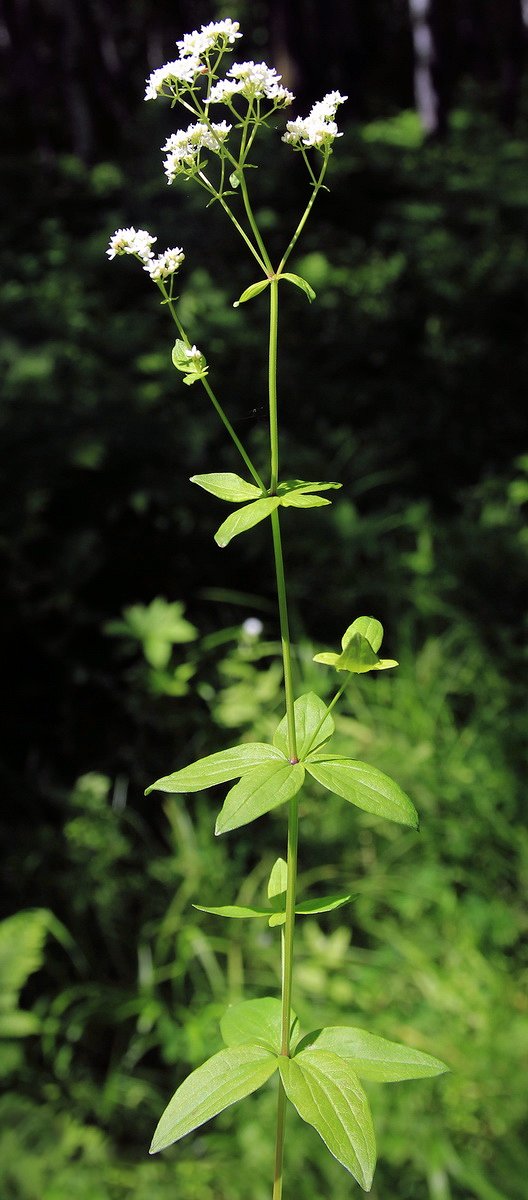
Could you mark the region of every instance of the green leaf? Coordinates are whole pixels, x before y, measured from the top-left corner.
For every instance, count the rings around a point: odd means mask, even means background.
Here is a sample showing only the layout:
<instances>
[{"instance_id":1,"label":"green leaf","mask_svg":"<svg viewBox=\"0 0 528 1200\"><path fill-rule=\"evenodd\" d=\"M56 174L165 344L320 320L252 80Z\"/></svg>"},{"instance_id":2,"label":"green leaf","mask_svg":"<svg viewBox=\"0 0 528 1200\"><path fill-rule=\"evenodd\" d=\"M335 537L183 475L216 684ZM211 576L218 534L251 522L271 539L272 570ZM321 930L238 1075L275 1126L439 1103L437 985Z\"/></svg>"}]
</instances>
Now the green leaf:
<instances>
[{"instance_id":1,"label":"green leaf","mask_svg":"<svg viewBox=\"0 0 528 1200\"><path fill-rule=\"evenodd\" d=\"M39 1017L33 1013L13 1008L10 1012L0 1012L0 1038L18 1039L39 1033L42 1027ZM11 1005L16 1003L16 996L5 994L2 998L4 1003Z\"/></svg>"},{"instance_id":2,"label":"green leaf","mask_svg":"<svg viewBox=\"0 0 528 1200\"><path fill-rule=\"evenodd\" d=\"M304 1050L293 1058L280 1057L279 1068L286 1094L304 1121L313 1126L334 1156L354 1177L365 1190L370 1190L376 1161L375 1138L368 1101L357 1077L351 1070L348 1063L335 1054L319 1050Z\"/></svg>"},{"instance_id":3,"label":"green leaf","mask_svg":"<svg viewBox=\"0 0 528 1200\"><path fill-rule=\"evenodd\" d=\"M285 272L280 274L279 278L287 280L302 290L311 303L316 297L316 293L307 281L302 277L296 274Z\"/></svg>"},{"instance_id":4,"label":"green leaf","mask_svg":"<svg viewBox=\"0 0 528 1200\"><path fill-rule=\"evenodd\" d=\"M281 756L280 761L266 763L251 770L229 792L217 819L215 833L222 834L247 824L293 797L302 787L305 772L301 763L291 765Z\"/></svg>"},{"instance_id":5,"label":"green leaf","mask_svg":"<svg viewBox=\"0 0 528 1200\"><path fill-rule=\"evenodd\" d=\"M275 1054L280 1054L282 1035L282 1007L280 999L273 997L266 997L239 1003L228 1008L219 1023L223 1039L227 1046L240 1044L255 1043L261 1045ZM298 1020L294 1012L290 1012L290 1036L295 1036L298 1028Z\"/></svg>"},{"instance_id":6,"label":"green leaf","mask_svg":"<svg viewBox=\"0 0 528 1200\"><path fill-rule=\"evenodd\" d=\"M337 482L309 481L295 479L283 481L277 487L277 495L282 498L294 492L296 493L305 494L341 488L341 484Z\"/></svg>"},{"instance_id":7,"label":"green leaf","mask_svg":"<svg viewBox=\"0 0 528 1200\"><path fill-rule=\"evenodd\" d=\"M355 619L353 623L348 627L342 639L342 648L345 649L354 635L359 634L369 642L372 648L376 653L380 648L383 637L383 627L381 623L374 618L367 616L362 616Z\"/></svg>"},{"instance_id":8,"label":"green leaf","mask_svg":"<svg viewBox=\"0 0 528 1200\"><path fill-rule=\"evenodd\" d=\"M297 915L306 915L323 913L335 910L356 899L358 896L348 893L341 893L323 896L312 900L301 901L296 904L295 911Z\"/></svg>"},{"instance_id":9,"label":"green leaf","mask_svg":"<svg viewBox=\"0 0 528 1200\"><path fill-rule=\"evenodd\" d=\"M242 303L244 303L255 297L264 291L270 284L271 280L267 278L268 279L261 280L247 287L240 296L238 300L234 302L233 307L237 307Z\"/></svg>"},{"instance_id":10,"label":"green leaf","mask_svg":"<svg viewBox=\"0 0 528 1200\"><path fill-rule=\"evenodd\" d=\"M156 1153L172 1144L236 1102L249 1095L267 1081L277 1068L277 1057L260 1045L250 1044L229 1047L216 1054L191 1074L176 1091L160 1119L151 1144L150 1153Z\"/></svg>"},{"instance_id":11,"label":"green leaf","mask_svg":"<svg viewBox=\"0 0 528 1200\"><path fill-rule=\"evenodd\" d=\"M295 701L294 706L295 722L297 745L297 752L299 759L303 759L308 751L314 751L332 736L335 726L332 718L327 712L327 706L314 692L304 694ZM284 753L288 757L288 727L287 718L285 715L275 732L272 744ZM315 741L312 747L312 742L315 736Z\"/></svg>"},{"instance_id":12,"label":"green leaf","mask_svg":"<svg viewBox=\"0 0 528 1200\"><path fill-rule=\"evenodd\" d=\"M269 516L271 512L279 506L280 500L276 496L259 499L239 509L228 517L219 528L215 535L215 540L218 545L223 548L236 536L248 530Z\"/></svg>"},{"instance_id":13,"label":"green leaf","mask_svg":"<svg viewBox=\"0 0 528 1200\"><path fill-rule=\"evenodd\" d=\"M362 673L378 667L380 660L378 656L367 639L359 633L355 633L348 641L345 648L337 659L336 664L336 669L349 671L355 673Z\"/></svg>"},{"instance_id":14,"label":"green leaf","mask_svg":"<svg viewBox=\"0 0 528 1200\"><path fill-rule=\"evenodd\" d=\"M323 786L363 810L396 822L418 828L418 815L410 799L392 779L377 769L365 763L338 756L326 756L322 753L314 759L310 758L306 763L307 770Z\"/></svg>"},{"instance_id":15,"label":"green leaf","mask_svg":"<svg viewBox=\"0 0 528 1200\"><path fill-rule=\"evenodd\" d=\"M370 1033L360 1028L339 1026L323 1028L305 1036L299 1044L298 1051L307 1048L332 1052L347 1060L359 1077L382 1082L390 1082L429 1077L445 1073L448 1069L444 1063L430 1055Z\"/></svg>"},{"instance_id":16,"label":"green leaf","mask_svg":"<svg viewBox=\"0 0 528 1200\"><path fill-rule=\"evenodd\" d=\"M228 905L224 906L208 906L197 904L193 904L194 908L212 915L216 915L227 918L238 919L249 919L257 917L269 917L273 911L269 906L265 907L249 906Z\"/></svg>"},{"instance_id":17,"label":"green leaf","mask_svg":"<svg viewBox=\"0 0 528 1200\"><path fill-rule=\"evenodd\" d=\"M334 652L322 652L315 655L313 661L322 663L326 665L335 666L340 656Z\"/></svg>"},{"instance_id":18,"label":"green leaf","mask_svg":"<svg viewBox=\"0 0 528 1200\"><path fill-rule=\"evenodd\" d=\"M237 503L260 498L263 494L258 487L246 481L237 474L230 472L221 472L202 475L194 475L189 479L206 491L223 500Z\"/></svg>"},{"instance_id":19,"label":"green leaf","mask_svg":"<svg viewBox=\"0 0 528 1200\"><path fill-rule=\"evenodd\" d=\"M281 498L280 503L282 507L295 507L307 509L329 505L332 502L324 497L296 492Z\"/></svg>"},{"instance_id":20,"label":"green leaf","mask_svg":"<svg viewBox=\"0 0 528 1200\"><path fill-rule=\"evenodd\" d=\"M275 862L272 868L268 882L267 895L271 899L286 892L287 888L287 862L280 856Z\"/></svg>"},{"instance_id":21,"label":"green leaf","mask_svg":"<svg viewBox=\"0 0 528 1200\"><path fill-rule=\"evenodd\" d=\"M227 750L224 750L202 758L171 774L158 780L147 788L145 794L155 790L174 793L187 793L205 789L240 777L257 766L270 760L275 763L284 764L284 757L276 748L265 743L246 743Z\"/></svg>"}]
</instances>

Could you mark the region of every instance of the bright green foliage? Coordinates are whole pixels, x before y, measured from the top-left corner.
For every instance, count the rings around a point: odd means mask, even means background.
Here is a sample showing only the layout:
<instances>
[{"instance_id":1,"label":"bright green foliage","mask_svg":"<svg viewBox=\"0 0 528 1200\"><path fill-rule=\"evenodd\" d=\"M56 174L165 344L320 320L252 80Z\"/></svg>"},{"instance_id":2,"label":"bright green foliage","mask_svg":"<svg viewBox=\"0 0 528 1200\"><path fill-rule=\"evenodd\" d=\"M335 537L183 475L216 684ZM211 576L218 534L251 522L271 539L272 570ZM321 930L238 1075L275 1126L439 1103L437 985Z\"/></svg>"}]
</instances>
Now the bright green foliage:
<instances>
[{"instance_id":1,"label":"bright green foliage","mask_svg":"<svg viewBox=\"0 0 528 1200\"><path fill-rule=\"evenodd\" d=\"M375 1137L367 1098L356 1075L351 1071L348 1063L334 1053L321 1050L304 1050L291 1059L281 1057L279 1061L280 1071L286 1094L304 1120L315 1128L331 1152L366 1190L370 1190L376 1161Z\"/></svg>"},{"instance_id":2,"label":"bright green foliage","mask_svg":"<svg viewBox=\"0 0 528 1200\"><path fill-rule=\"evenodd\" d=\"M44 943L53 918L46 910L36 909L18 913L0 922L0 1038L22 1038L38 1032L41 1024L37 1014L19 1008L20 993L29 976L39 969L44 959Z\"/></svg>"},{"instance_id":3,"label":"bright green foliage","mask_svg":"<svg viewBox=\"0 0 528 1200\"><path fill-rule=\"evenodd\" d=\"M321 699L312 692L299 696L294 705L294 709L298 756L301 761L312 749L313 753L330 738L335 728L333 719L327 712L327 707ZM280 723L273 737L273 743L284 755L288 754L287 725L287 720L285 716Z\"/></svg>"},{"instance_id":4,"label":"bright green foliage","mask_svg":"<svg viewBox=\"0 0 528 1200\"><path fill-rule=\"evenodd\" d=\"M215 534L215 540L218 546L225 547L236 536L250 529L270 515L272 511L278 508L280 502L278 498L273 496L257 500L234 512L224 521Z\"/></svg>"},{"instance_id":5,"label":"bright green foliage","mask_svg":"<svg viewBox=\"0 0 528 1200\"><path fill-rule=\"evenodd\" d=\"M173 645L190 642L196 639L198 632L194 625L184 618L184 605L180 602L168 602L162 597L157 597L148 605L135 604L124 609L123 619L106 622L105 632L111 635L135 640L141 644L145 657L153 668L165 668L170 660Z\"/></svg>"},{"instance_id":6,"label":"bright green foliage","mask_svg":"<svg viewBox=\"0 0 528 1200\"><path fill-rule=\"evenodd\" d=\"M271 902L267 905L233 905L215 906L193 905L200 910L227 918L244 919L267 917L269 926L272 927L284 925L286 918L287 871L287 865L284 859L278 858L273 866L268 883L268 897ZM295 910L296 915L313 915L334 910L341 907L355 898L348 892L304 900L296 899Z\"/></svg>"},{"instance_id":7,"label":"bright green foliage","mask_svg":"<svg viewBox=\"0 0 528 1200\"><path fill-rule=\"evenodd\" d=\"M376 768L364 763L338 756L319 754L314 759L309 758L306 763L306 768L312 776L327 789L334 792L359 808L376 815L418 829L418 815L410 799L394 781Z\"/></svg>"},{"instance_id":8,"label":"bright green foliage","mask_svg":"<svg viewBox=\"0 0 528 1200\"><path fill-rule=\"evenodd\" d=\"M155 790L178 793L190 793L223 783L242 776L253 769L271 760L279 765L283 764L284 756L272 746L261 743L246 743L229 750L225 750L205 757L170 775L160 779L148 787L145 794Z\"/></svg>"},{"instance_id":9,"label":"bright green foliage","mask_svg":"<svg viewBox=\"0 0 528 1200\"><path fill-rule=\"evenodd\" d=\"M223 500L237 503L259 498L262 494L257 486L246 481L236 474L231 472L222 472L203 475L196 475L191 477L190 481L195 483L206 491Z\"/></svg>"},{"instance_id":10,"label":"bright green foliage","mask_svg":"<svg viewBox=\"0 0 528 1200\"><path fill-rule=\"evenodd\" d=\"M244 303L262 293L269 285L271 281L270 279L264 279L256 282L246 288L240 296L238 300L234 302L233 307L237 308L240 304Z\"/></svg>"},{"instance_id":11,"label":"bright green foliage","mask_svg":"<svg viewBox=\"0 0 528 1200\"><path fill-rule=\"evenodd\" d=\"M276 762L271 762L255 768L242 778L228 794L217 820L215 830L217 834L225 833L246 824L286 802L297 794L303 785L305 773L303 765L299 763L293 765L283 760Z\"/></svg>"},{"instance_id":12,"label":"bright green foliage","mask_svg":"<svg viewBox=\"0 0 528 1200\"><path fill-rule=\"evenodd\" d=\"M371 617L358 617L348 628L342 637L342 653L324 652L314 655L314 661L333 666L339 671L345 671L353 673L362 673L372 670L383 670L399 665L396 661L391 659L383 660L379 658L377 652L380 648L383 636L383 628L380 622Z\"/></svg>"},{"instance_id":13,"label":"bright green foliage","mask_svg":"<svg viewBox=\"0 0 528 1200\"><path fill-rule=\"evenodd\" d=\"M280 1054L281 1050L282 1020L282 1005L277 997L265 997L261 999L245 1001L230 1007L224 1014L220 1022L220 1028L223 1039L227 1046L250 1043L261 1045L273 1053ZM298 1019L292 1011L290 1023L290 1037L294 1042L298 1036Z\"/></svg>"},{"instance_id":14,"label":"bright green foliage","mask_svg":"<svg viewBox=\"0 0 528 1200\"><path fill-rule=\"evenodd\" d=\"M306 279L296 274L288 272L282 272L279 277L287 280L302 290L311 303L316 297L316 293Z\"/></svg>"},{"instance_id":15,"label":"bright green foliage","mask_svg":"<svg viewBox=\"0 0 528 1200\"><path fill-rule=\"evenodd\" d=\"M172 351L172 361L174 366L184 375L183 381L188 387L204 378L208 373L208 369L205 358L201 353L193 355L188 344L181 339L177 339Z\"/></svg>"},{"instance_id":16,"label":"bright green foliage","mask_svg":"<svg viewBox=\"0 0 528 1200\"><path fill-rule=\"evenodd\" d=\"M359 1077L380 1082L389 1082L429 1077L442 1074L448 1070L444 1063L427 1054L370 1033L363 1029L346 1026L335 1026L321 1029L305 1036L299 1044L298 1051L307 1048L330 1051L347 1060L353 1070Z\"/></svg>"},{"instance_id":17,"label":"bright green foliage","mask_svg":"<svg viewBox=\"0 0 528 1200\"><path fill-rule=\"evenodd\" d=\"M277 1068L277 1057L259 1044L233 1045L215 1055L190 1075L177 1090L164 1112L155 1131L151 1146L151 1153L156 1153L170 1145L238 1101L249 1095L267 1081Z\"/></svg>"}]
</instances>

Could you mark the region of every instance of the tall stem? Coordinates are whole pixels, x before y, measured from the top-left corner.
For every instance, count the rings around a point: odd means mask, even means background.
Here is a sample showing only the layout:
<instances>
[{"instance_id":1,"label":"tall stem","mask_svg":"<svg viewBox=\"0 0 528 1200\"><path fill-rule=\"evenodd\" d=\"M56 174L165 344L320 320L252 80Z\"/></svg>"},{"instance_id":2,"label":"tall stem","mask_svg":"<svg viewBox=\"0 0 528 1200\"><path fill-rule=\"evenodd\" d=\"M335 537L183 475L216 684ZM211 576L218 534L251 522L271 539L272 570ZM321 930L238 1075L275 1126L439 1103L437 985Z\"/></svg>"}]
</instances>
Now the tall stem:
<instances>
[{"instance_id":1,"label":"tall stem","mask_svg":"<svg viewBox=\"0 0 528 1200\"><path fill-rule=\"evenodd\" d=\"M298 796L289 801L287 868L286 917L282 947L281 1049L281 1055L288 1056L290 1051L290 1034L296 887L298 844ZM289 758L292 763L297 762L297 752L289 622L279 514L276 509L271 516L284 675ZM269 404L271 472L270 493L275 493L278 482L279 456L277 397L278 283L274 278L270 286L269 383ZM273 1200L282 1200L283 1163L286 1108L286 1097L282 1082L279 1078L273 1194Z\"/></svg>"}]
</instances>

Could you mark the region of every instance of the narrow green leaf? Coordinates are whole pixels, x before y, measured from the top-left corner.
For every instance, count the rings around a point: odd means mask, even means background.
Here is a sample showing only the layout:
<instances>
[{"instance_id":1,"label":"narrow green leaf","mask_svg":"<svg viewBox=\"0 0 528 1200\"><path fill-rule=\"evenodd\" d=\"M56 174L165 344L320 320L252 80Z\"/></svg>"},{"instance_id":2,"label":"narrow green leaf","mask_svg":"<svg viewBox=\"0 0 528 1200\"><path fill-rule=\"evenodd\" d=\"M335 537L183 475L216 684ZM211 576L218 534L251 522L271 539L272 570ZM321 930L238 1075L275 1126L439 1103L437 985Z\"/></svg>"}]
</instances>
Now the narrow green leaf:
<instances>
[{"instance_id":1,"label":"narrow green leaf","mask_svg":"<svg viewBox=\"0 0 528 1200\"><path fill-rule=\"evenodd\" d=\"M295 795L302 787L305 772L302 764L290 765L281 757L280 761L270 762L256 767L250 771L229 791L217 820L215 830L216 834L225 833L249 823L265 813L277 807Z\"/></svg>"},{"instance_id":2,"label":"narrow green leaf","mask_svg":"<svg viewBox=\"0 0 528 1200\"><path fill-rule=\"evenodd\" d=\"M348 893L342 893L323 896L312 900L301 901L296 904L295 911L297 915L305 915L323 913L335 910L356 899L358 896Z\"/></svg>"},{"instance_id":3,"label":"narrow green leaf","mask_svg":"<svg viewBox=\"0 0 528 1200\"><path fill-rule=\"evenodd\" d=\"M280 500L281 507L296 507L305 509L325 506L331 504L330 500L320 496L296 492L291 493L293 494L283 496Z\"/></svg>"},{"instance_id":4,"label":"narrow green leaf","mask_svg":"<svg viewBox=\"0 0 528 1200\"><path fill-rule=\"evenodd\" d=\"M271 899L284 893L287 888L287 862L280 856L275 862L272 868L268 882L267 895Z\"/></svg>"},{"instance_id":5,"label":"narrow green leaf","mask_svg":"<svg viewBox=\"0 0 528 1200\"><path fill-rule=\"evenodd\" d=\"M228 517L219 528L215 535L215 540L218 545L223 548L236 536L248 530L269 516L271 512L279 506L280 500L275 496L260 499L239 509Z\"/></svg>"},{"instance_id":6,"label":"narrow green leaf","mask_svg":"<svg viewBox=\"0 0 528 1200\"><path fill-rule=\"evenodd\" d=\"M279 1068L286 1094L304 1121L313 1126L334 1156L353 1176L366 1191L370 1190L376 1161L375 1138L368 1101L359 1081L347 1062L335 1054L319 1050L305 1050L292 1058L280 1057Z\"/></svg>"},{"instance_id":7,"label":"narrow green leaf","mask_svg":"<svg viewBox=\"0 0 528 1200\"><path fill-rule=\"evenodd\" d=\"M270 284L270 279L263 279L247 287L240 296L238 300L234 302L233 307L237 307L241 304L246 302L263 292Z\"/></svg>"},{"instance_id":8,"label":"narrow green leaf","mask_svg":"<svg viewBox=\"0 0 528 1200\"><path fill-rule=\"evenodd\" d=\"M338 660L340 656L334 652L323 652L314 656L313 661L319 662L328 665L335 667Z\"/></svg>"},{"instance_id":9,"label":"narrow green leaf","mask_svg":"<svg viewBox=\"0 0 528 1200\"><path fill-rule=\"evenodd\" d=\"M382 1082L390 1082L429 1077L445 1073L448 1069L445 1064L430 1055L370 1033L360 1028L352 1027L325 1027L305 1036L299 1044L298 1051L308 1048L315 1050L325 1050L336 1054L347 1061L359 1077Z\"/></svg>"},{"instance_id":10,"label":"narrow green leaf","mask_svg":"<svg viewBox=\"0 0 528 1200\"><path fill-rule=\"evenodd\" d=\"M188 793L200 790L235 779L242 776L255 767L268 761L284 764L284 757L276 748L265 743L246 743L236 747L218 752L198 760L180 770L158 780L147 788L145 794L155 790L174 793Z\"/></svg>"},{"instance_id":11,"label":"narrow green leaf","mask_svg":"<svg viewBox=\"0 0 528 1200\"><path fill-rule=\"evenodd\" d=\"M345 649L349 642L355 634L359 634L367 640L374 651L377 652L380 648L383 637L383 627L381 623L373 617L362 616L355 619L345 632L342 639L342 648Z\"/></svg>"},{"instance_id":12,"label":"narrow green leaf","mask_svg":"<svg viewBox=\"0 0 528 1200\"><path fill-rule=\"evenodd\" d=\"M196 484L206 491L223 500L238 503L259 498L263 495L258 487L246 481L237 474L230 472L222 472L190 476L190 481Z\"/></svg>"},{"instance_id":13,"label":"narrow green leaf","mask_svg":"<svg viewBox=\"0 0 528 1200\"><path fill-rule=\"evenodd\" d=\"M341 488L341 484L337 482L308 481L293 479L281 482L277 488L277 495L283 497L294 492L296 493L305 494Z\"/></svg>"},{"instance_id":14,"label":"narrow green leaf","mask_svg":"<svg viewBox=\"0 0 528 1200\"><path fill-rule=\"evenodd\" d=\"M260 1044L230 1046L216 1054L189 1076L176 1091L160 1119L151 1144L150 1152L155 1153L167 1147L230 1106L253 1092L268 1080L277 1068L277 1058Z\"/></svg>"},{"instance_id":15,"label":"narrow green leaf","mask_svg":"<svg viewBox=\"0 0 528 1200\"><path fill-rule=\"evenodd\" d=\"M327 712L327 706L314 692L304 694L295 701L294 708L297 745L297 752L299 759L303 759L309 748L314 751L331 737L335 727L332 717ZM273 744L287 756L288 752L288 730L286 715L281 721L273 737ZM311 746L312 740L316 734L315 743Z\"/></svg>"},{"instance_id":16,"label":"narrow green leaf","mask_svg":"<svg viewBox=\"0 0 528 1200\"><path fill-rule=\"evenodd\" d=\"M282 272L279 278L287 280L302 290L311 303L316 297L316 293L310 285L307 280L300 276L289 272Z\"/></svg>"},{"instance_id":17,"label":"narrow green leaf","mask_svg":"<svg viewBox=\"0 0 528 1200\"><path fill-rule=\"evenodd\" d=\"M276 997L265 997L239 1003L228 1008L220 1021L220 1027L223 1039L227 1046L243 1043L256 1043L277 1054L281 1053L282 1023L282 1002ZM290 1014L290 1025L291 1037L298 1031L298 1020L293 1010Z\"/></svg>"},{"instance_id":18,"label":"narrow green leaf","mask_svg":"<svg viewBox=\"0 0 528 1200\"><path fill-rule=\"evenodd\" d=\"M238 919L248 919L258 917L269 917L273 910L270 906L265 907L229 905L223 906L208 906L197 904L193 904L194 908L212 915L216 915L227 918Z\"/></svg>"},{"instance_id":19,"label":"narrow green leaf","mask_svg":"<svg viewBox=\"0 0 528 1200\"><path fill-rule=\"evenodd\" d=\"M418 815L410 799L392 779L377 769L365 763L338 756L324 756L320 754L315 759L309 758L306 763L307 770L323 786L363 810L396 822L418 828Z\"/></svg>"}]
</instances>

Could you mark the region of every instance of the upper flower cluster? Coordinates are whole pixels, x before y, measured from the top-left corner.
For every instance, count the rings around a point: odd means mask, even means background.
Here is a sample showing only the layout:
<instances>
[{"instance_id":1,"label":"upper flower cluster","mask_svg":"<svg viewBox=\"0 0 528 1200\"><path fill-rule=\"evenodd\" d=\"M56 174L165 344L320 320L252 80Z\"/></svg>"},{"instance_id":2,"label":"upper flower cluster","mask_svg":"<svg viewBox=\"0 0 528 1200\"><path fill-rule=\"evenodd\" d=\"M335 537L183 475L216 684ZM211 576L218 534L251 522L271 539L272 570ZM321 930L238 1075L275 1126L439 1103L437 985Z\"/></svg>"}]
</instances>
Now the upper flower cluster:
<instances>
[{"instance_id":1,"label":"upper flower cluster","mask_svg":"<svg viewBox=\"0 0 528 1200\"><path fill-rule=\"evenodd\" d=\"M309 147L323 150L329 146L337 136L341 136L334 119L338 106L346 101L347 97L342 95L337 91L333 91L314 104L307 118L303 119L299 118L287 123L286 132L283 136L283 140L295 148Z\"/></svg>"},{"instance_id":2,"label":"upper flower cluster","mask_svg":"<svg viewBox=\"0 0 528 1200\"><path fill-rule=\"evenodd\" d=\"M199 31L194 31L177 42L180 53L179 59L167 63L152 72L146 82L145 100L155 99L160 95L167 95L177 98L192 87L195 80L204 70L204 62L214 50L221 56L237 38L242 36L239 31L239 23L229 19L203 25Z\"/></svg>"},{"instance_id":3,"label":"upper flower cluster","mask_svg":"<svg viewBox=\"0 0 528 1200\"><path fill-rule=\"evenodd\" d=\"M200 153L203 148L218 153L232 127L224 122L207 124L199 122L169 136L162 148L167 155L164 161L164 167L168 181L171 184L178 173L193 174L198 166Z\"/></svg>"}]
</instances>

